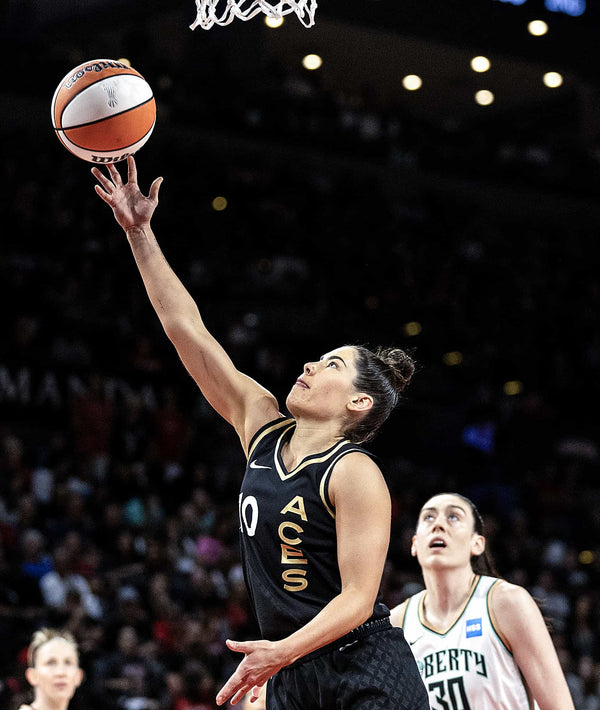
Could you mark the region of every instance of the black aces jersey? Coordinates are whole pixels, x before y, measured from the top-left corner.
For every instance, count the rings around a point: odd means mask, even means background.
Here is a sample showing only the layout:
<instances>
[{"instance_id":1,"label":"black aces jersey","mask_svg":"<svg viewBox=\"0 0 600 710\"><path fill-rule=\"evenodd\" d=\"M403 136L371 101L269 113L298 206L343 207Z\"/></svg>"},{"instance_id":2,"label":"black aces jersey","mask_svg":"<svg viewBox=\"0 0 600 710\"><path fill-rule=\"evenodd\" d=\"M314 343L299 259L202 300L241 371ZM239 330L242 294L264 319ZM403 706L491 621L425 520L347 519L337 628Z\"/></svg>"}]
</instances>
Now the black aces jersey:
<instances>
[{"instance_id":1,"label":"black aces jersey","mask_svg":"<svg viewBox=\"0 0 600 710\"><path fill-rule=\"evenodd\" d=\"M369 455L364 449L344 439L327 450L307 457L290 472L284 466L281 453L283 445L291 437L296 425L293 418L281 418L262 427L251 440L247 465L239 500L241 551L247 589L256 614L263 638L274 641L286 637L307 623L342 589L337 559L335 512L329 497L329 480L335 464L345 455L357 451ZM373 619L390 615L387 607L378 600L375 605Z\"/></svg>"}]
</instances>

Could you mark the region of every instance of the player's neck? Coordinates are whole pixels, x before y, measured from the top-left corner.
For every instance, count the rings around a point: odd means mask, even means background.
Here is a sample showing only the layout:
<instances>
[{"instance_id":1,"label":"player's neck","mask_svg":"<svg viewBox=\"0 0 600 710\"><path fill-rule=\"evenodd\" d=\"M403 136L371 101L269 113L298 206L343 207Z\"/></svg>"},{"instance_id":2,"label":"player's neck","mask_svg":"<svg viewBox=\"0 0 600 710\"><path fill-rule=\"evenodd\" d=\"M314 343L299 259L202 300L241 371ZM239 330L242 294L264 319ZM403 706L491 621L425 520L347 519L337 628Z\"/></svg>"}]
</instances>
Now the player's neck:
<instances>
[{"instance_id":1,"label":"player's neck","mask_svg":"<svg viewBox=\"0 0 600 710\"><path fill-rule=\"evenodd\" d=\"M68 707L69 701L64 699L54 700L45 696L36 698L29 706L32 710L66 710Z\"/></svg>"},{"instance_id":2,"label":"player's neck","mask_svg":"<svg viewBox=\"0 0 600 710\"><path fill-rule=\"evenodd\" d=\"M292 468L309 455L325 451L343 439L334 423L328 425L321 422L314 422L303 419L296 421L296 427L291 438L284 447L282 452L287 468Z\"/></svg>"},{"instance_id":3,"label":"player's neck","mask_svg":"<svg viewBox=\"0 0 600 710\"><path fill-rule=\"evenodd\" d=\"M440 571L438 569L435 573L425 570L423 572L426 588L424 607L427 621L437 628L447 629L454 623L472 594L477 577L473 571L469 569L451 569Z\"/></svg>"}]
</instances>

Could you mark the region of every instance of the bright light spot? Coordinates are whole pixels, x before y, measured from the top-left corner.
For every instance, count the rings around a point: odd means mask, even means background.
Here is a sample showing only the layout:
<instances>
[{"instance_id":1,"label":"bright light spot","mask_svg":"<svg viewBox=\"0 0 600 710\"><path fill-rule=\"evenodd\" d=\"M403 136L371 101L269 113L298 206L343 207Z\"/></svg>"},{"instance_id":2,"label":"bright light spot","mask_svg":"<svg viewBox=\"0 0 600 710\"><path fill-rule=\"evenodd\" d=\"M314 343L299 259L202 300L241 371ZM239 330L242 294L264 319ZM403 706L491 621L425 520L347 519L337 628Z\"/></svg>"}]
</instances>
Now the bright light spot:
<instances>
[{"instance_id":1,"label":"bright light spot","mask_svg":"<svg viewBox=\"0 0 600 710\"><path fill-rule=\"evenodd\" d=\"M478 90L475 95L475 100L478 104L483 106L487 106L493 103L495 99L494 95L491 91L487 90Z\"/></svg>"},{"instance_id":2,"label":"bright light spot","mask_svg":"<svg viewBox=\"0 0 600 710\"><path fill-rule=\"evenodd\" d=\"M305 69L310 70L315 70L320 68L322 64L322 59L319 55L315 54L308 54L303 58L302 63Z\"/></svg>"},{"instance_id":3,"label":"bright light spot","mask_svg":"<svg viewBox=\"0 0 600 710\"><path fill-rule=\"evenodd\" d=\"M563 81L563 78L561 74L557 72L548 72L544 74L543 81L546 86L550 88L556 88L562 85Z\"/></svg>"},{"instance_id":4,"label":"bright light spot","mask_svg":"<svg viewBox=\"0 0 600 710\"><path fill-rule=\"evenodd\" d=\"M124 64L129 67L131 67L131 63L129 59L122 57L124 58L119 58L117 61L120 63Z\"/></svg>"},{"instance_id":5,"label":"bright light spot","mask_svg":"<svg viewBox=\"0 0 600 710\"><path fill-rule=\"evenodd\" d=\"M586 565L594 562L595 556L593 551L589 550L582 550L579 554L579 562Z\"/></svg>"},{"instance_id":6,"label":"bright light spot","mask_svg":"<svg viewBox=\"0 0 600 710\"><path fill-rule=\"evenodd\" d=\"M475 56L471 61L471 68L476 72L482 73L488 71L491 65L489 59L484 56Z\"/></svg>"},{"instance_id":7,"label":"bright light spot","mask_svg":"<svg viewBox=\"0 0 600 710\"><path fill-rule=\"evenodd\" d=\"M422 85L422 79L417 75L411 74L405 76L402 81L404 88L410 91L418 90Z\"/></svg>"},{"instance_id":8,"label":"bright light spot","mask_svg":"<svg viewBox=\"0 0 600 710\"><path fill-rule=\"evenodd\" d=\"M274 17L266 16L264 19L264 24L270 28L277 28L281 26L284 22L284 17Z\"/></svg>"},{"instance_id":9,"label":"bright light spot","mask_svg":"<svg viewBox=\"0 0 600 710\"><path fill-rule=\"evenodd\" d=\"M409 322L404 325L403 329L405 334L412 337L420 334L422 329L422 325L418 322L412 321L414 322Z\"/></svg>"},{"instance_id":10,"label":"bright light spot","mask_svg":"<svg viewBox=\"0 0 600 710\"><path fill-rule=\"evenodd\" d=\"M517 395L522 393L523 389L523 382L516 380L512 381L508 381L504 384L503 389L504 393L509 396Z\"/></svg>"},{"instance_id":11,"label":"bright light spot","mask_svg":"<svg viewBox=\"0 0 600 710\"><path fill-rule=\"evenodd\" d=\"M222 211L226 209L228 205L227 199L222 196L216 196L212 201L212 206L213 210L218 211Z\"/></svg>"},{"instance_id":12,"label":"bright light spot","mask_svg":"<svg viewBox=\"0 0 600 710\"><path fill-rule=\"evenodd\" d=\"M545 35L548 31L548 26L546 22L541 20L532 20L528 25L528 30L532 36L541 36Z\"/></svg>"},{"instance_id":13,"label":"bright light spot","mask_svg":"<svg viewBox=\"0 0 600 710\"><path fill-rule=\"evenodd\" d=\"M450 366L455 366L461 364L463 361L463 356L461 352L457 351L452 351L444 354L442 359L445 365Z\"/></svg>"}]
</instances>

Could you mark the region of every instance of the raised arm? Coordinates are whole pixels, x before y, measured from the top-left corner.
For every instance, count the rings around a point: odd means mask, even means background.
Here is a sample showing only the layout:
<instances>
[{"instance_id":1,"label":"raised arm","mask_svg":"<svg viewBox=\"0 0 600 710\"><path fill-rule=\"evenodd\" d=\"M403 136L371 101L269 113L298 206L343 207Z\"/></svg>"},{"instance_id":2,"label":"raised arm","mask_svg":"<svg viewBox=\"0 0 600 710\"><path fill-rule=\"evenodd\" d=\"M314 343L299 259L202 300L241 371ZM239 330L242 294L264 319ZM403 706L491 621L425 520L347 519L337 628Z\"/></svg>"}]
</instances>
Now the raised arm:
<instances>
[{"instance_id":1,"label":"raised arm","mask_svg":"<svg viewBox=\"0 0 600 710\"><path fill-rule=\"evenodd\" d=\"M501 580L493 589L491 599L491 610L502 638L509 647L522 674L541 710L574 710L574 705L555 649L541 612L531 595L522 587Z\"/></svg>"},{"instance_id":2,"label":"raised arm","mask_svg":"<svg viewBox=\"0 0 600 710\"><path fill-rule=\"evenodd\" d=\"M96 192L112 209L116 220L125 232L151 303L185 367L196 382L211 406L235 428L246 452L251 437L261 426L279 415L277 403L273 395L249 377L238 371L226 352L205 327L196 303L169 265L160 248L150 225L151 219L158 203L158 195L162 178L155 179L146 198L139 189L134 157L127 158L128 180L124 184L116 167L108 164L108 178L96 166L91 171L100 184L95 185Z\"/></svg>"},{"instance_id":3,"label":"raised arm","mask_svg":"<svg viewBox=\"0 0 600 710\"><path fill-rule=\"evenodd\" d=\"M226 642L229 648L247 655L216 697L218 706L233 696L232 704L236 704L253 686L262 685L281 668L346 634L367 620L372 614L379 589L389 543L391 508L389 493L381 472L375 463L363 453L353 453L344 457L336 466L331 476L330 495L335 506L338 561L341 578L341 591L312 620L289 636L277 642L266 641Z\"/></svg>"}]
</instances>

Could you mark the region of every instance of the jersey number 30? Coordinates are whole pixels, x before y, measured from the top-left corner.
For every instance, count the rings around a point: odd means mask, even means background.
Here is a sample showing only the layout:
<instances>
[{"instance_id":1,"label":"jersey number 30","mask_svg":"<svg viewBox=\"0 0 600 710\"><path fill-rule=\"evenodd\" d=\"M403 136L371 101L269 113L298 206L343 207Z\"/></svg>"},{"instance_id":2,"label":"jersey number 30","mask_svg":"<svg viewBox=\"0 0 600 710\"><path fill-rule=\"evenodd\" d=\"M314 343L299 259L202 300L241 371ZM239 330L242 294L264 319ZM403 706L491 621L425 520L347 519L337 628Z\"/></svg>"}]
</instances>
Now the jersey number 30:
<instances>
[{"instance_id":1,"label":"jersey number 30","mask_svg":"<svg viewBox=\"0 0 600 710\"><path fill-rule=\"evenodd\" d=\"M432 710L472 710L467 698L462 675L455 678L433 682L428 685L429 693L435 693L434 701L436 705L432 706Z\"/></svg>"}]
</instances>

